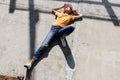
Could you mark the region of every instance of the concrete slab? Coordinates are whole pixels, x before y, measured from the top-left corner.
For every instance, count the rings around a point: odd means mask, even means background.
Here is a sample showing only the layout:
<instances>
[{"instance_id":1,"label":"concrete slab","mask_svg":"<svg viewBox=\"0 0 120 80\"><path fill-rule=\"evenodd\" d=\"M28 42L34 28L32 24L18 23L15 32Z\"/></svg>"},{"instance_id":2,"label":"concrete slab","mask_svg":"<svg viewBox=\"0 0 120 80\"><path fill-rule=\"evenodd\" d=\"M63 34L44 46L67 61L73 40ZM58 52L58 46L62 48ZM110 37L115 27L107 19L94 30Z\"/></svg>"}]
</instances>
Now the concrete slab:
<instances>
[{"instance_id":1,"label":"concrete slab","mask_svg":"<svg viewBox=\"0 0 120 80\"><path fill-rule=\"evenodd\" d=\"M59 7L65 3L71 3L75 8L76 9L84 15L84 17L83 21L75 23L76 28L74 32L69 36L67 37L68 47L66 48L62 48L61 45L52 45L54 46L50 51L46 58L41 59L41 61L36 65L32 71L31 76L31 80L87 80L119 80L120 68L119 70L120 64L120 53L119 55L120 49L119 50L120 37L119 39L120 33L120 25L119 27L120 19L120 1L118 0L114 1L114 0L62 0L25 0L27 1L21 0L1 0L0 3L0 17L0 34L0 74L4 75L17 76L23 76L28 77L29 75L26 70L23 66L25 63L29 61L33 53L37 50L47 34L50 29L51 25L54 20L54 16L51 13L51 9L55 7ZM59 40L58 43L60 43ZM72 54L67 54L70 53Z\"/></svg>"}]
</instances>

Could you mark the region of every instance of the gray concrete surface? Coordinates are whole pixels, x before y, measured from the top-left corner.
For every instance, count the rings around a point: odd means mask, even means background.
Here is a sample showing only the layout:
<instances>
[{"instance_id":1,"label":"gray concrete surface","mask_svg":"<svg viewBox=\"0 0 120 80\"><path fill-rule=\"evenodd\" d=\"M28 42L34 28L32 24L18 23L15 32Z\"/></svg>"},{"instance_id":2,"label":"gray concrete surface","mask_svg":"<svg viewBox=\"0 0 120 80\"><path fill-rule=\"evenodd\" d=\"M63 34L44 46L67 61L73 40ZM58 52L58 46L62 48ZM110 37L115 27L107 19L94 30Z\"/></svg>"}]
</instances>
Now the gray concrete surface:
<instances>
[{"instance_id":1,"label":"gray concrete surface","mask_svg":"<svg viewBox=\"0 0 120 80\"><path fill-rule=\"evenodd\" d=\"M59 45L54 45L54 46L50 51L47 57L42 59L41 60L34 68L32 71L31 76L31 80L119 80L120 70L120 24L120 1L118 0L0 0L0 74L4 75L17 76L29 76L29 71L27 72L25 68L23 66L25 63L29 61L33 53L37 50L44 39L49 30L51 25L54 20L54 16L51 13L51 9L55 7L59 7L65 3L71 3L75 8L76 9L84 15L84 17L83 21L75 23L76 28L74 32L69 36L67 37L67 41L69 46L66 48L59 47ZM66 54L67 52L67 58L65 58ZM70 50L72 54L70 56ZM64 55L65 52L65 57Z\"/></svg>"}]
</instances>

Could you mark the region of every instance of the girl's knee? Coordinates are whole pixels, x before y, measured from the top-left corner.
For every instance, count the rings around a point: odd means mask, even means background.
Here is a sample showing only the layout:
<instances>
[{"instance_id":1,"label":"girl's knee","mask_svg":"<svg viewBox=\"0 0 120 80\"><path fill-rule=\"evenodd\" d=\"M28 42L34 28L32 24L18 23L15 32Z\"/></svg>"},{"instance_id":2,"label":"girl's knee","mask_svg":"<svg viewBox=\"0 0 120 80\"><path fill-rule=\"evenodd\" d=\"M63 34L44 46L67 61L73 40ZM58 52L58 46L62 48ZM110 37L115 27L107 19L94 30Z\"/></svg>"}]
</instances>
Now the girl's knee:
<instances>
[{"instance_id":1,"label":"girl's knee","mask_svg":"<svg viewBox=\"0 0 120 80\"><path fill-rule=\"evenodd\" d=\"M44 42L43 42L41 46L48 47L48 43Z\"/></svg>"},{"instance_id":2,"label":"girl's knee","mask_svg":"<svg viewBox=\"0 0 120 80\"><path fill-rule=\"evenodd\" d=\"M73 28L75 27L71 25L67 27Z\"/></svg>"},{"instance_id":3,"label":"girl's knee","mask_svg":"<svg viewBox=\"0 0 120 80\"><path fill-rule=\"evenodd\" d=\"M73 26L69 26L68 30L71 34L74 30L76 28Z\"/></svg>"},{"instance_id":4,"label":"girl's knee","mask_svg":"<svg viewBox=\"0 0 120 80\"><path fill-rule=\"evenodd\" d=\"M74 26L70 26L70 29L73 30L76 28Z\"/></svg>"}]
</instances>

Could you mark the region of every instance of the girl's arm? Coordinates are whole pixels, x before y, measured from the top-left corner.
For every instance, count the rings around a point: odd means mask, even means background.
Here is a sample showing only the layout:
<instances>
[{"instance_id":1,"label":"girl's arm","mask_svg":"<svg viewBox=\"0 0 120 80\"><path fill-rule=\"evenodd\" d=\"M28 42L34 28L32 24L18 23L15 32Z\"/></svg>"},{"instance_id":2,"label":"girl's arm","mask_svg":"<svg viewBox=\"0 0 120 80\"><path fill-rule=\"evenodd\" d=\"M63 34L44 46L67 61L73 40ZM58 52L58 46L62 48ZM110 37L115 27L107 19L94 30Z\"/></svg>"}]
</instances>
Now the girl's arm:
<instances>
[{"instance_id":1,"label":"girl's arm","mask_svg":"<svg viewBox=\"0 0 120 80\"><path fill-rule=\"evenodd\" d=\"M76 11L73 11L74 16L75 14L75 20L74 18L75 21L82 20L83 16L83 15L79 13L75 10Z\"/></svg>"},{"instance_id":2,"label":"girl's arm","mask_svg":"<svg viewBox=\"0 0 120 80\"><path fill-rule=\"evenodd\" d=\"M55 11L59 10L63 8L64 8L64 6L60 6L62 7L52 9L52 13L55 14Z\"/></svg>"},{"instance_id":3,"label":"girl's arm","mask_svg":"<svg viewBox=\"0 0 120 80\"><path fill-rule=\"evenodd\" d=\"M75 17L75 21L78 20L82 20L83 16L84 15L80 14L76 16Z\"/></svg>"}]
</instances>

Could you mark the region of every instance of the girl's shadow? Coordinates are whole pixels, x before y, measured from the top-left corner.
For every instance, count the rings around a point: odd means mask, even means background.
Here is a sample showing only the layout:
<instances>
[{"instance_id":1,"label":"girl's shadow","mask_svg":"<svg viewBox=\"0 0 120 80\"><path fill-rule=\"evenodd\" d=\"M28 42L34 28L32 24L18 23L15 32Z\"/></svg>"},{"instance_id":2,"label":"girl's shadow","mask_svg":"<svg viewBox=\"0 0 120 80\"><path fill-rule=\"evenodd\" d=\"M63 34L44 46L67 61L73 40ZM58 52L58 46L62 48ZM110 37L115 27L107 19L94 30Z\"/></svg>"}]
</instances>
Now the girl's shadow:
<instances>
[{"instance_id":1,"label":"girl's shadow","mask_svg":"<svg viewBox=\"0 0 120 80\"><path fill-rule=\"evenodd\" d=\"M34 62L31 68L32 69L27 69L26 73L26 77L25 80L30 80L31 75L32 71L37 64L43 59L47 57L48 57L49 53L51 49L52 48L57 45L59 45L62 51L63 52L68 65L71 69L74 69L75 67L75 62L72 54L68 44L66 39L66 47L63 47L61 43L60 38L56 38L58 39L54 39L48 48L44 53L43 51L43 55L42 53L40 57L37 61Z\"/></svg>"}]
</instances>

